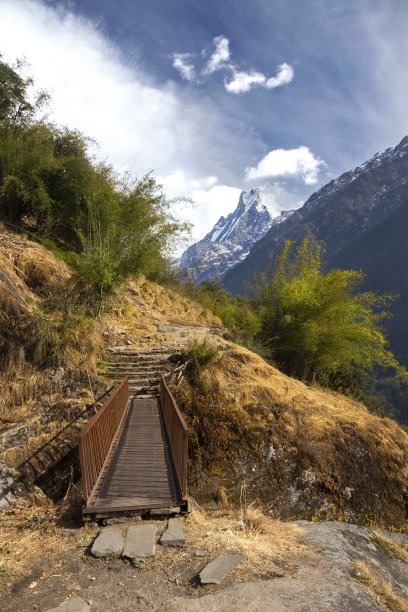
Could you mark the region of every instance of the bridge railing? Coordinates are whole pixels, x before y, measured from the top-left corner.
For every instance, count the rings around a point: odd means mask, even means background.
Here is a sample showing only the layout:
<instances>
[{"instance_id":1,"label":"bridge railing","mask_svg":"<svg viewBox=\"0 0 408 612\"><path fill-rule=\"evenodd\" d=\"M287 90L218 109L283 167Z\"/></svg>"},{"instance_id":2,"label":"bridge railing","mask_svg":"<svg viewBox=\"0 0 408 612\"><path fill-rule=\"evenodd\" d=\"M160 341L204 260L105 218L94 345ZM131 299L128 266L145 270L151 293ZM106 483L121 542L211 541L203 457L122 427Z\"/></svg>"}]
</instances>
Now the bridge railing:
<instances>
[{"instance_id":1,"label":"bridge railing","mask_svg":"<svg viewBox=\"0 0 408 612\"><path fill-rule=\"evenodd\" d=\"M88 422L81 433L79 443L80 461L84 495L85 499L88 499L106 459L109 449L117 431L129 401L129 391L128 378L126 377L101 408Z\"/></svg>"},{"instance_id":2,"label":"bridge railing","mask_svg":"<svg viewBox=\"0 0 408 612\"><path fill-rule=\"evenodd\" d=\"M169 440L174 464L177 474L183 499L185 499L187 494L187 472L188 450L188 436L189 432L188 427L166 382L162 375L160 385L160 400L164 419Z\"/></svg>"}]
</instances>

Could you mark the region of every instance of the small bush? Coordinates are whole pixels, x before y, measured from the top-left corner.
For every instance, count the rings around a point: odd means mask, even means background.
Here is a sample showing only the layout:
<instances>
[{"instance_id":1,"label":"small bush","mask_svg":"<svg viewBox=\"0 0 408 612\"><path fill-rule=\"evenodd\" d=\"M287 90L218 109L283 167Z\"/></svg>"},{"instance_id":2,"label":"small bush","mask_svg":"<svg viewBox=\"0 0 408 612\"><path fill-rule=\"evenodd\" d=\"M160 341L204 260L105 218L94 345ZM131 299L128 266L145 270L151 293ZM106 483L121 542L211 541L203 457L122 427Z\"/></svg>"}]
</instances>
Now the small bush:
<instances>
[{"instance_id":1,"label":"small bush","mask_svg":"<svg viewBox=\"0 0 408 612\"><path fill-rule=\"evenodd\" d=\"M182 353L183 360L188 364L187 371L191 374L195 374L202 368L214 361L215 361L219 354L219 351L206 339L201 340L193 339Z\"/></svg>"}]
</instances>

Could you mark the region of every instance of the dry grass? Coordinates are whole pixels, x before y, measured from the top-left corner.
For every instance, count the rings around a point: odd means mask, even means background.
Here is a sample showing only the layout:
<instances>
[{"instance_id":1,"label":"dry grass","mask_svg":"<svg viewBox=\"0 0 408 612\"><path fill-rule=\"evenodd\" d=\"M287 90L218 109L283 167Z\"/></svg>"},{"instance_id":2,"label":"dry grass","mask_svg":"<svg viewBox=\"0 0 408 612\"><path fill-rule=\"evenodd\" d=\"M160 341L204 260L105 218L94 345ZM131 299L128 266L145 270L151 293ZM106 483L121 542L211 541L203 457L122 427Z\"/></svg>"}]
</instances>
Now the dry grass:
<instances>
[{"instance_id":1,"label":"dry grass","mask_svg":"<svg viewBox=\"0 0 408 612\"><path fill-rule=\"evenodd\" d=\"M71 271L65 263L58 259L50 252L40 246L33 243L29 243L28 247L18 254L15 260L14 264L19 274L27 285L32 289L42 289L45 287L49 288L53 285L59 285L71 276Z\"/></svg>"},{"instance_id":2,"label":"dry grass","mask_svg":"<svg viewBox=\"0 0 408 612\"><path fill-rule=\"evenodd\" d=\"M213 555L218 553L227 552L242 554L248 559L238 567L234 575L237 580L253 580L278 573L293 568L296 560L299 555L305 552L306 546L299 541L304 531L296 525L275 520L265 515L261 509L255 505L249 505L246 509L241 511L232 509L212 511L196 510L191 513L186 520L187 540L193 542L195 548L202 549Z\"/></svg>"},{"instance_id":3,"label":"dry grass","mask_svg":"<svg viewBox=\"0 0 408 612\"><path fill-rule=\"evenodd\" d=\"M4 422L18 422L28 415L32 406L33 400L40 395L50 394L52 385L50 379L46 374L31 367L27 363L22 367L9 367L0 378L0 385L2 392L0 399L0 419Z\"/></svg>"},{"instance_id":4,"label":"dry grass","mask_svg":"<svg viewBox=\"0 0 408 612\"><path fill-rule=\"evenodd\" d=\"M112 345L118 345L128 343L135 345L141 350L159 347L166 341L180 342L180 338L170 334L171 338L166 338L166 335L156 329L159 324L180 326L181 334L183 326L192 327L187 332L190 336L194 331L195 327L199 332L201 327L222 326L221 321L198 303L181 296L169 288L147 280L142 276L127 282L115 298L110 311L104 314L101 319L101 325L108 336L107 340Z\"/></svg>"},{"instance_id":5,"label":"dry grass","mask_svg":"<svg viewBox=\"0 0 408 612\"><path fill-rule=\"evenodd\" d=\"M150 309L153 315L159 320L184 324L189 325L222 325L218 317L214 316L210 311L204 308L197 302L183 296L169 288L147 280L142 276L137 279L130 282L127 285L137 296L139 306Z\"/></svg>"},{"instance_id":6,"label":"dry grass","mask_svg":"<svg viewBox=\"0 0 408 612\"><path fill-rule=\"evenodd\" d=\"M388 536L384 534L376 532L375 538L379 545L387 551L389 555L398 559L402 561L408 565L408 548L403 544Z\"/></svg>"},{"instance_id":7,"label":"dry grass","mask_svg":"<svg viewBox=\"0 0 408 612\"><path fill-rule=\"evenodd\" d=\"M0 453L0 460L5 462L8 465L15 468L25 459L29 456L46 442L61 429L63 428L66 423L65 421L61 420L49 422L46 426L42 425L38 416L34 416L31 420L27 420L25 424L30 425L30 435L25 441L23 446L10 447Z\"/></svg>"},{"instance_id":8,"label":"dry grass","mask_svg":"<svg viewBox=\"0 0 408 612\"><path fill-rule=\"evenodd\" d=\"M408 612L408 599L399 595L394 591L393 586L389 579L382 575L372 566L363 561L359 561L352 564L356 580L372 598L376 602L385 610L389 610L393 612Z\"/></svg>"},{"instance_id":9,"label":"dry grass","mask_svg":"<svg viewBox=\"0 0 408 612\"><path fill-rule=\"evenodd\" d=\"M227 487L235 495L244 478L254 482L253 498L259 497L276 511L276 516L312 518L320 516L320 508L328 507L322 500L327 499L331 507L331 517L373 524L402 525L405 519L405 504L402 493L408 478L408 435L395 421L373 415L360 403L337 393L310 387L283 374L250 351L230 343L224 343L224 351L217 363L208 367L191 383L187 380L174 390L191 427L191 474L197 484L193 494L205 496L220 484ZM309 484L302 480L304 474L313 480L305 503L296 507L296 501ZM251 472L242 474L242 460L255 467ZM297 485L299 493L289 494ZM347 498L344 494L346 487L351 491Z\"/></svg>"},{"instance_id":10,"label":"dry grass","mask_svg":"<svg viewBox=\"0 0 408 612\"><path fill-rule=\"evenodd\" d=\"M80 555L87 546L95 534L94 530L83 529L78 532L78 536L74 537L65 535L57 523L58 519L57 508L43 496L37 495L28 500L18 501L12 511L4 512L0 515L0 584L8 585L13 581L28 574L30 570L42 559L57 556L64 551L72 549L73 553Z\"/></svg>"}]
</instances>

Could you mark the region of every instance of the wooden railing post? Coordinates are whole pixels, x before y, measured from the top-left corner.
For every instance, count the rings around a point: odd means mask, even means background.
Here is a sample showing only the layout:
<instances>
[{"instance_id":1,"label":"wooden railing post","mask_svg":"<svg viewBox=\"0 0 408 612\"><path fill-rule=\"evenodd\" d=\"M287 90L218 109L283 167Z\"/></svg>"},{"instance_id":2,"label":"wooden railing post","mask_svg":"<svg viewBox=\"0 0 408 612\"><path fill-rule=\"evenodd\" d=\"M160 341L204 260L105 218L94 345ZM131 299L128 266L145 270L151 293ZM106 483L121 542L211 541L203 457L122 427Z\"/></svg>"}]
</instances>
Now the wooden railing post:
<instances>
[{"instance_id":1,"label":"wooden railing post","mask_svg":"<svg viewBox=\"0 0 408 612\"><path fill-rule=\"evenodd\" d=\"M167 384L162 375L160 383L160 401L164 420L170 444L173 461L175 467L180 489L184 500L187 495L187 474L188 452L188 438L189 432L188 427Z\"/></svg>"}]
</instances>

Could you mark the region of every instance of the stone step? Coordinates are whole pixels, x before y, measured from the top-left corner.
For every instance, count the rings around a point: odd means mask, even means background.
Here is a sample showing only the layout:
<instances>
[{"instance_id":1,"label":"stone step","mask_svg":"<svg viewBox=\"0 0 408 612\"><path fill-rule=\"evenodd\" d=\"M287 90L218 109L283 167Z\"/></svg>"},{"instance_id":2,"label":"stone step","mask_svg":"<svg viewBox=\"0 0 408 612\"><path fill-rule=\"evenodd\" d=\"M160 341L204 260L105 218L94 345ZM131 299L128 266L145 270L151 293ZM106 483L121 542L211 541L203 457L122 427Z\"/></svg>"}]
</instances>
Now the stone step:
<instances>
[{"instance_id":1,"label":"stone step","mask_svg":"<svg viewBox=\"0 0 408 612\"><path fill-rule=\"evenodd\" d=\"M129 380L129 389L136 389L151 388L155 388L159 386L159 380L151 380L153 381L145 380Z\"/></svg>"},{"instance_id":2,"label":"stone step","mask_svg":"<svg viewBox=\"0 0 408 612\"><path fill-rule=\"evenodd\" d=\"M123 351L119 352L111 352L109 355L109 359L114 359L128 357L135 359L144 360L155 359L160 360L164 360L169 358L172 353L173 352L165 351L158 353L140 353L129 351Z\"/></svg>"},{"instance_id":3,"label":"stone step","mask_svg":"<svg viewBox=\"0 0 408 612\"><path fill-rule=\"evenodd\" d=\"M125 543L125 538L122 530L118 527L107 527L102 530L97 537L94 542L91 549L91 553L94 557L101 558L110 556L115 557L119 557L122 553Z\"/></svg>"},{"instance_id":4,"label":"stone step","mask_svg":"<svg viewBox=\"0 0 408 612\"><path fill-rule=\"evenodd\" d=\"M63 602L55 608L49 609L48 608L48 612L91 612L91 609L87 603L80 597L76 597Z\"/></svg>"},{"instance_id":5,"label":"stone step","mask_svg":"<svg viewBox=\"0 0 408 612\"><path fill-rule=\"evenodd\" d=\"M134 372L142 374L159 373L163 371L169 371L170 368L166 368L165 366L161 365L154 366L146 368L140 368L139 366L132 364L121 364L120 367L113 366L109 367L106 373L123 373Z\"/></svg>"},{"instance_id":6,"label":"stone step","mask_svg":"<svg viewBox=\"0 0 408 612\"><path fill-rule=\"evenodd\" d=\"M200 584L220 584L227 574L236 568L242 561L246 560L246 556L238 554L226 553L220 555L210 562L199 574Z\"/></svg>"},{"instance_id":7,"label":"stone step","mask_svg":"<svg viewBox=\"0 0 408 612\"><path fill-rule=\"evenodd\" d=\"M160 380L160 374L141 374L137 372L113 372L108 377L116 380L124 378L126 376L131 380Z\"/></svg>"},{"instance_id":8,"label":"stone step","mask_svg":"<svg viewBox=\"0 0 408 612\"><path fill-rule=\"evenodd\" d=\"M130 526L128 530L122 555L126 558L133 560L151 557L155 555L156 537L156 532L157 528L156 524L147 524Z\"/></svg>"},{"instance_id":9,"label":"stone step","mask_svg":"<svg viewBox=\"0 0 408 612\"><path fill-rule=\"evenodd\" d=\"M167 547L183 547L185 543L185 539L184 526L182 519L170 518L168 522L167 529L163 534L160 539L160 545Z\"/></svg>"},{"instance_id":10,"label":"stone step","mask_svg":"<svg viewBox=\"0 0 408 612\"><path fill-rule=\"evenodd\" d=\"M157 366L161 366L169 363L167 359L159 360L155 359L149 360L136 360L130 357L114 360L109 360L109 364L113 365L116 364L120 364L125 365L129 363L136 365Z\"/></svg>"}]
</instances>

